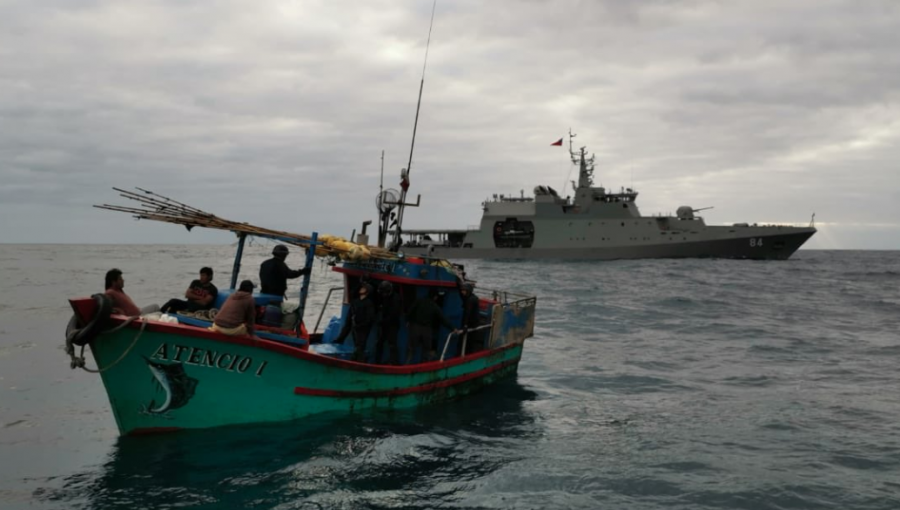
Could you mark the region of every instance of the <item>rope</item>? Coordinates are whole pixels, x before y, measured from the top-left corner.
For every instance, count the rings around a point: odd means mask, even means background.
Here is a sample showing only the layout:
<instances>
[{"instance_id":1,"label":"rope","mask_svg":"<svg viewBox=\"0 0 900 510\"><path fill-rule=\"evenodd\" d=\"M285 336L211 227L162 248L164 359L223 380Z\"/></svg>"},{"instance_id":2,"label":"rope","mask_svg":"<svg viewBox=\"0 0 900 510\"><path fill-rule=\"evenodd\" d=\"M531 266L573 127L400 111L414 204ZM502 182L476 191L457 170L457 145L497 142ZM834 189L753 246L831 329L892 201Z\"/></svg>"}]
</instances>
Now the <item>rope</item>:
<instances>
[{"instance_id":1,"label":"rope","mask_svg":"<svg viewBox=\"0 0 900 510\"><path fill-rule=\"evenodd\" d=\"M81 368L90 373L100 374L112 368L125 358L128 353L133 349L149 321L145 319L142 323L141 327L131 344L120 356L116 361L101 369L90 369L85 366L84 350L84 346L81 346L80 356L75 356L74 352L70 352L70 356L71 360L70 365L70 369ZM101 332L100 335L109 334L120 330L127 326L140 317L138 316L133 316L114 328Z\"/></svg>"}]
</instances>

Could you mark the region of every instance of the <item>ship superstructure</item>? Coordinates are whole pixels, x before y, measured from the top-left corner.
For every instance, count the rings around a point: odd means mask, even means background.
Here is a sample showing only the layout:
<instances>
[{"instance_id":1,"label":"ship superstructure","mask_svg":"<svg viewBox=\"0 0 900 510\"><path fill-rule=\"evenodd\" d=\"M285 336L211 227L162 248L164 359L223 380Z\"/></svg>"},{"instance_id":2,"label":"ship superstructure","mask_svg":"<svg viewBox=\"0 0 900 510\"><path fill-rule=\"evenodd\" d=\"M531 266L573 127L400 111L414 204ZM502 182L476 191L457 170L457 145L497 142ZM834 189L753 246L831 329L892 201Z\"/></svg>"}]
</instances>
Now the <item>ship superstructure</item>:
<instances>
[{"instance_id":1,"label":"ship superstructure","mask_svg":"<svg viewBox=\"0 0 900 510\"><path fill-rule=\"evenodd\" d=\"M572 140L576 135L569 133L569 150L573 163L579 167L578 182L572 182L574 196L561 197L551 186L536 186L531 197L495 195L483 203L483 214L479 228L454 230L404 230L403 252L453 259L461 258L546 259L726 258L747 259L787 259L817 231L811 222L807 227L739 223L728 226L709 226L696 213L702 210L686 206L678 207L675 216L642 216L636 204L638 192L631 188L621 188L617 193L594 185L594 155L589 157L585 147L573 151Z\"/></svg>"}]
</instances>

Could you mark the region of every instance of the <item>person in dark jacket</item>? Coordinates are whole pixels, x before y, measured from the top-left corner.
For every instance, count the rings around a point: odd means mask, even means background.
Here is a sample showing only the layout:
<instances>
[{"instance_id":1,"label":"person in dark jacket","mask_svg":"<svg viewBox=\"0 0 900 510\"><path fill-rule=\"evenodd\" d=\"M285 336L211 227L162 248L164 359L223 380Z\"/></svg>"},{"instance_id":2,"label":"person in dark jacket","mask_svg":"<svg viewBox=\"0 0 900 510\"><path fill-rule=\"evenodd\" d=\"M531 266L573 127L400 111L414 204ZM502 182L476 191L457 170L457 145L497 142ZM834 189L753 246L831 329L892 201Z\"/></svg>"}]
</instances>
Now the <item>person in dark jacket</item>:
<instances>
[{"instance_id":1,"label":"person in dark jacket","mask_svg":"<svg viewBox=\"0 0 900 510\"><path fill-rule=\"evenodd\" d=\"M465 344L465 355L477 352L483 349L483 331L470 331L480 326L480 315L479 298L473 293L474 285L467 282L462 285L460 292L463 303L462 333L466 339Z\"/></svg>"},{"instance_id":2,"label":"person in dark jacket","mask_svg":"<svg viewBox=\"0 0 900 510\"><path fill-rule=\"evenodd\" d=\"M209 267L200 268L199 279L193 280L185 292L185 296L186 300L172 299L165 303L161 309L162 313L175 313L185 310L192 312L210 309L215 301L218 293L217 288L211 283L213 278L213 270Z\"/></svg>"},{"instance_id":3,"label":"person in dark jacket","mask_svg":"<svg viewBox=\"0 0 900 510\"><path fill-rule=\"evenodd\" d=\"M430 350L427 355L429 360L435 359L436 355L434 337L435 331L439 325L443 325L458 335L459 332L444 314L437 302L440 298L440 294L436 289L432 289L427 297L419 298L412 306L407 314L409 338L406 355L406 364L410 364L417 348L421 347L424 359L426 349Z\"/></svg>"},{"instance_id":4,"label":"person in dark jacket","mask_svg":"<svg viewBox=\"0 0 900 510\"><path fill-rule=\"evenodd\" d=\"M402 307L402 301L400 295L394 291L392 283L383 280L379 285L378 292L380 299L378 310L378 321L379 325L376 349L376 363L381 361L385 342L389 350L389 364L398 365L399 359L397 339L401 323Z\"/></svg>"},{"instance_id":5,"label":"person in dark jacket","mask_svg":"<svg viewBox=\"0 0 900 510\"><path fill-rule=\"evenodd\" d=\"M354 341L354 361L365 362L366 346L369 335L377 319L377 311L374 302L370 297L371 286L363 283L358 290L358 298L352 301L343 327L335 342L341 344L352 330Z\"/></svg>"},{"instance_id":6,"label":"person in dark jacket","mask_svg":"<svg viewBox=\"0 0 900 510\"><path fill-rule=\"evenodd\" d=\"M259 274L261 285L261 293L275 295L283 297L287 289L287 280L296 278L310 273L309 268L305 268L298 270L292 270L286 265L285 260L289 252L288 248L283 245L276 245L272 253L273 257L265 261L261 265Z\"/></svg>"}]
</instances>

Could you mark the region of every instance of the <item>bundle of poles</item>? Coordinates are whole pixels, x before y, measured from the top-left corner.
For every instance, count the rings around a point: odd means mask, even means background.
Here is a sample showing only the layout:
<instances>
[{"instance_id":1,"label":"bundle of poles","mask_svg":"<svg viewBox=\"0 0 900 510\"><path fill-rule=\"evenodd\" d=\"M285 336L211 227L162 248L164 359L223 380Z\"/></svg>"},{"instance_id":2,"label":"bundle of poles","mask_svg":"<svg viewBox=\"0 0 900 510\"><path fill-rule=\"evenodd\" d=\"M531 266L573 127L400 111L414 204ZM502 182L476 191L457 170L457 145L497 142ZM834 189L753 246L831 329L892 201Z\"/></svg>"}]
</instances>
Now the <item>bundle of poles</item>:
<instances>
[{"instance_id":1,"label":"bundle of poles","mask_svg":"<svg viewBox=\"0 0 900 510\"><path fill-rule=\"evenodd\" d=\"M113 187L124 198L138 202L141 207L130 207L106 204L93 206L97 208L127 213L137 218L183 225L190 231L194 227L230 231L235 233L272 239L308 249L312 244L312 236L276 230L228 220L151 191L136 187L136 192ZM322 244L321 240L330 236L320 236L315 248L317 256L341 256L345 254L341 250L327 244ZM396 258L396 254L382 248L368 246L371 255L378 258Z\"/></svg>"}]
</instances>

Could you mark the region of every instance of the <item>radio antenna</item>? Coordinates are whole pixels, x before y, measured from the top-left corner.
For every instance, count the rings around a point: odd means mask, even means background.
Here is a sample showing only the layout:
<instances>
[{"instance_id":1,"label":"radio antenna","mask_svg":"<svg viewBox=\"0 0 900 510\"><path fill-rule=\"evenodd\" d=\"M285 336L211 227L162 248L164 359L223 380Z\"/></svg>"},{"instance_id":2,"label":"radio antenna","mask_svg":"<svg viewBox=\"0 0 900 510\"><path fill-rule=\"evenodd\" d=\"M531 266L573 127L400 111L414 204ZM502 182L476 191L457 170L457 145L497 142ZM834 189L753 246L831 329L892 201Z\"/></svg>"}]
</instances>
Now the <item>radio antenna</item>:
<instances>
[{"instance_id":1,"label":"radio antenna","mask_svg":"<svg viewBox=\"0 0 900 510\"><path fill-rule=\"evenodd\" d=\"M426 69L434 18L436 7L436 0L434 0L426 45L426 49L421 80L413 131L410 152L407 166L402 176L401 185L401 195L397 214L396 227L391 245L393 249L397 249L400 245L400 240L402 229L402 224L406 202L407 190L409 186L409 178L414 150L417 126L419 116L424 85L424 78Z\"/></svg>"}]
</instances>

